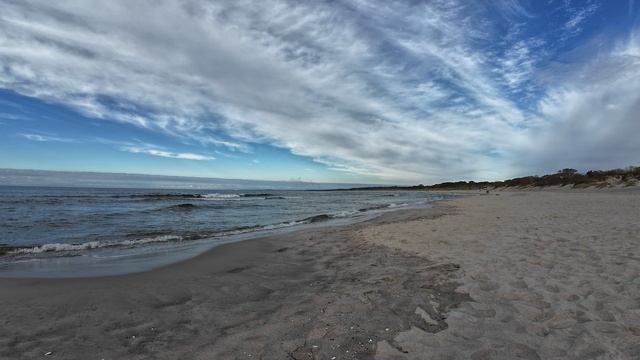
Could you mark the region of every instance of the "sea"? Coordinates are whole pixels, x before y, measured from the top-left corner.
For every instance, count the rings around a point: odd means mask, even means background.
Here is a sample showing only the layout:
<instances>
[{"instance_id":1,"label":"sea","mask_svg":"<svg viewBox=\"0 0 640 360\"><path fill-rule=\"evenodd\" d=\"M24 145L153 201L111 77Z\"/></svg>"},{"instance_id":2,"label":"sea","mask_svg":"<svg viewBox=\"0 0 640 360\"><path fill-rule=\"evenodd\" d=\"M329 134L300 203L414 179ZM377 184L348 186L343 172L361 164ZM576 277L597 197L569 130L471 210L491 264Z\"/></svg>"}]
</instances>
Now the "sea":
<instances>
[{"instance_id":1,"label":"sea","mask_svg":"<svg viewBox=\"0 0 640 360\"><path fill-rule=\"evenodd\" d=\"M353 223L370 219L392 210L434 206L432 202L455 196L455 194L397 191L316 191L276 190L185 190L143 189L0 186L0 277L75 277L102 276L145 271L195 256L216 245L310 227Z\"/></svg>"}]
</instances>

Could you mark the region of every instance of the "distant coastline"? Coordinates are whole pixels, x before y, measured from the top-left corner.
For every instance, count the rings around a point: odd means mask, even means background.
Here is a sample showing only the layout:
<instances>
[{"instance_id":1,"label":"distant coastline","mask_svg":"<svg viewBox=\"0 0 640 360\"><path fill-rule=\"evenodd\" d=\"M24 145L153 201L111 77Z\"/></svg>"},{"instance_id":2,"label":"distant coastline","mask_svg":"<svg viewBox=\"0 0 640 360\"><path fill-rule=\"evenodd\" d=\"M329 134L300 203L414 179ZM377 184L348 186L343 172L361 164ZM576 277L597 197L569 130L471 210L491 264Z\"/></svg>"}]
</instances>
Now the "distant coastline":
<instances>
[{"instance_id":1,"label":"distant coastline","mask_svg":"<svg viewBox=\"0 0 640 360\"><path fill-rule=\"evenodd\" d=\"M444 191L477 190L488 190L504 188L516 188L520 189L538 187L565 186L573 188L602 188L619 187L640 186L640 167L631 166L624 169L615 169L602 171L598 170L581 173L574 169L568 168L561 170L554 174L549 174L541 176L535 175L515 178L502 181L482 181L478 182L472 181L445 182L432 185L398 186L380 186L351 188L347 190L358 191L423 191L427 190Z\"/></svg>"}]
</instances>

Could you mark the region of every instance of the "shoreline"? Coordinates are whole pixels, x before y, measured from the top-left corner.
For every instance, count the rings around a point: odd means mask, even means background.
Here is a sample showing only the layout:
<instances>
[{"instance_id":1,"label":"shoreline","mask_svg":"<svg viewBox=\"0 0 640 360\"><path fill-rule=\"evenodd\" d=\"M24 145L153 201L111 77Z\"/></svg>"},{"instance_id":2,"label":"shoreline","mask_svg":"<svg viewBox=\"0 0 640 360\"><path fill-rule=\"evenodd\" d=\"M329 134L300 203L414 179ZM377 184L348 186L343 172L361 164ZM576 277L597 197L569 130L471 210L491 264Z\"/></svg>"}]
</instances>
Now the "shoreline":
<instances>
[{"instance_id":1,"label":"shoreline","mask_svg":"<svg viewBox=\"0 0 640 360\"><path fill-rule=\"evenodd\" d=\"M384 224L442 216L447 209L395 210L365 223L296 231L288 234L224 244L190 259L145 272L94 278L0 278L0 316L3 322L0 333L0 357L17 358L33 358L51 352L48 358L141 358L148 357L169 359L186 356L190 358L281 358L289 356L298 359L339 357L343 359L371 358L380 340L390 340L401 331L416 326L435 332L447 327L442 315L468 297L456 292L456 264L438 264L405 252L368 244L356 239L356 232L373 224ZM416 316L415 308L424 309L425 318ZM426 289L422 284L433 284Z\"/></svg>"},{"instance_id":2,"label":"shoreline","mask_svg":"<svg viewBox=\"0 0 640 360\"><path fill-rule=\"evenodd\" d=\"M118 246L118 244L98 244L91 242L76 244L48 244L37 246L16 247L0 246L0 251L5 250L5 254L0 252L0 278L62 278L115 276L150 271L175 263L183 262L225 244L281 236L320 229L364 224L397 211L432 209L447 198L438 200L432 200L425 204L400 206L394 204L361 209L347 216L339 214L319 214L293 222L247 227L225 232L221 230L221 236L206 237L200 234L192 239L174 235L163 235L158 238L168 238L168 241L143 241L140 246ZM467 195L449 192L442 195L454 197ZM48 247L59 249L54 251L42 250ZM75 272L84 274L76 277Z\"/></svg>"}]
</instances>

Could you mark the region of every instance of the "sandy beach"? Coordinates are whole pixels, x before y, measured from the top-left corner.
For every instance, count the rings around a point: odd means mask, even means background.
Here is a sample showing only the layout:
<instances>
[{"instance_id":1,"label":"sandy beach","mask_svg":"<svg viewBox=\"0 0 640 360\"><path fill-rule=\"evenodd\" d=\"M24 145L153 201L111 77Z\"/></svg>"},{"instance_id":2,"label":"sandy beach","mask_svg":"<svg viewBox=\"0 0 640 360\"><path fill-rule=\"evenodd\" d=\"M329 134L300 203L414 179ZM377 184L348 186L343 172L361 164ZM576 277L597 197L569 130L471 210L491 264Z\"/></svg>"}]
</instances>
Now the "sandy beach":
<instances>
[{"instance_id":1,"label":"sandy beach","mask_svg":"<svg viewBox=\"0 0 640 360\"><path fill-rule=\"evenodd\" d=\"M144 273L98 278L58 279L0 279L0 358L24 359L360 359L640 359L640 193L637 189L500 192L465 197L441 203L434 209L396 211L362 224L301 231L290 234L223 245L192 259Z\"/></svg>"},{"instance_id":2,"label":"sandy beach","mask_svg":"<svg viewBox=\"0 0 640 360\"><path fill-rule=\"evenodd\" d=\"M637 188L615 190L552 190L517 192L499 192L485 196L470 197L449 202L455 207L453 214L427 221L413 222L408 226L399 223L368 227L360 233L360 237L374 243L408 251L436 262L453 262L461 266L459 281L463 284L457 291L469 294L472 300L447 313L448 329L432 335L417 327L398 335L393 346L383 342L379 347L377 359L640 359L640 193Z\"/></svg>"}]
</instances>

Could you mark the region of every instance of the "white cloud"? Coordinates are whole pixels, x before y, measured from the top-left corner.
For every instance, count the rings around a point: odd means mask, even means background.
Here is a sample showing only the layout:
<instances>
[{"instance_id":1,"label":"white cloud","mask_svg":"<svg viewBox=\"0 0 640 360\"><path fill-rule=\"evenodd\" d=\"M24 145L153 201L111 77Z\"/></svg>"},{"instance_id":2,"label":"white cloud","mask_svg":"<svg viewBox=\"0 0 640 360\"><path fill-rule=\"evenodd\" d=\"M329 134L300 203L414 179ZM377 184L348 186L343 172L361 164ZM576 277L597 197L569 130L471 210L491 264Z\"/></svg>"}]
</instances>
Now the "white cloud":
<instances>
[{"instance_id":1,"label":"white cloud","mask_svg":"<svg viewBox=\"0 0 640 360\"><path fill-rule=\"evenodd\" d=\"M514 0L494 0L492 5L504 16L510 19L515 18L532 18L536 17L529 9L529 5L528 1Z\"/></svg>"},{"instance_id":2,"label":"white cloud","mask_svg":"<svg viewBox=\"0 0 640 360\"><path fill-rule=\"evenodd\" d=\"M116 141L100 138L84 139L62 138L57 136L25 133L18 134L18 135L30 141L45 142L87 143L95 143L108 145L112 145L122 151L133 153L140 153L154 156L179 159L204 161L209 160L215 160L215 157L211 156L185 152L183 153L178 153L169 151L159 146L142 142L138 140L134 142L128 142Z\"/></svg>"},{"instance_id":3,"label":"white cloud","mask_svg":"<svg viewBox=\"0 0 640 360\"><path fill-rule=\"evenodd\" d=\"M578 27L589 17L598 9L599 5L595 4L591 4L584 8L574 11L573 15L565 24L565 28L572 30Z\"/></svg>"},{"instance_id":4,"label":"white cloud","mask_svg":"<svg viewBox=\"0 0 640 360\"><path fill-rule=\"evenodd\" d=\"M502 75L505 83L512 91L521 92L528 90L527 82L531 80L536 70L536 66L544 52L543 48L544 42L539 39L534 38L525 40L517 40L506 50L504 56L499 61L499 66L495 71Z\"/></svg>"},{"instance_id":5,"label":"white cloud","mask_svg":"<svg viewBox=\"0 0 640 360\"><path fill-rule=\"evenodd\" d=\"M575 8L569 5L568 4L566 8L570 15L570 18L566 22L564 26L565 34L563 34L563 37L569 37L574 35L582 31L584 23L591 17L596 13L600 6L598 3L590 3L583 7L579 7Z\"/></svg>"},{"instance_id":6,"label":"white cloud","mask_svg":"<svg viewBox=\"0 0 640 360\"><path fill-rule=\"evenodd\" d=\"M30 141L45 142L76 142L76 140L75 139L65 138L54 136L48 135L34 134L26 133L22 133L18 135Z\"/></svg>"},{"instance_id":7,"label":"white cloud","mask_svg":"<svg viewBox=\"0 0 640 360\"><path fill-rule=\"evenodd\" d=\"M640 59L640 37L635 34L573 72L557 79L557 85L551 89L539 104L540 116L547 120L536 129L531 129L531 134L519 158L530 167L542 171L549 168L578 167L584 170L623 167L640 163L640 146L636 136L640 133Z\"/></svg>"},{"instance_id":8,"label":"white cloud","mask_svg":"<svg viewBox=\"0 0 640 360\"><path fill-rule=\"evenodd\" d=\"M164 150L153 148L147 148L131 146L127 146L120 149L123 151L134 153L140 153L155 156L168 158L172 158L190 160L204 161L211 160L215 160L215 157L205 155L190 153L176 153Z\"/></svg>"}]
</instances>

